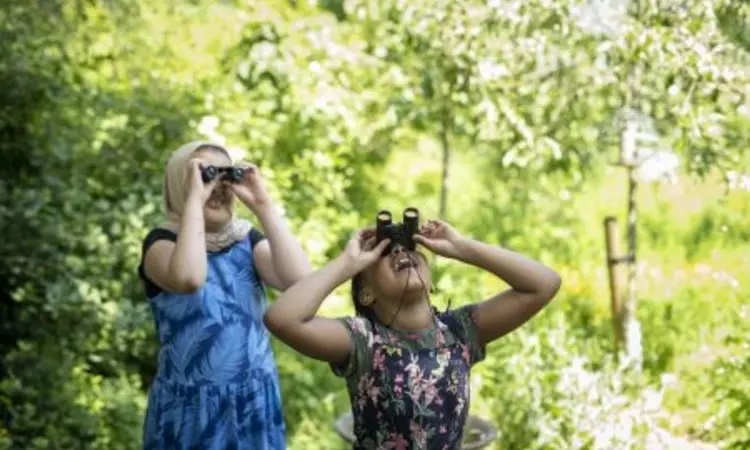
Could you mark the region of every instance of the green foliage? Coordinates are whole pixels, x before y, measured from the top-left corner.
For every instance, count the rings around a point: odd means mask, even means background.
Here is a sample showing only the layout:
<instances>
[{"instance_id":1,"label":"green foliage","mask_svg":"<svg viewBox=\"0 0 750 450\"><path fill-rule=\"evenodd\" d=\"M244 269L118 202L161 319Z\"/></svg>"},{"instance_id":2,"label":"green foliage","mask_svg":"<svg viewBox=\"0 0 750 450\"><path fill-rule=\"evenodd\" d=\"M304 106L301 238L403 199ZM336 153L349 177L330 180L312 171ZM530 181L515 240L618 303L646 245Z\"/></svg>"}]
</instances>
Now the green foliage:
<instances>
[{"instance_id":1,"label":"green foliage","mask_svg":"<svg viewBox=\"0 0 750 450\"><path fill-rule=\"evenodd\" d=\"M142 236L159 222L162 165L173 148L200 135L225 141L261 167L316 266L339 251L352 228L368 223L377 209L417 205L427 217L438 214L444 150L449 148L448 218L465 233L530 254L561 270L565 289L549 309L525 327L493 346L474 374L473 413L491 419L501 432L496 448L689 448L699 440L742 448L748 444L747 288L750 196L738 186L750 143L747 6L732 2L632 2L603 22L587 21L585 2L537 0L521 2L384 1L254 2L40 1L12 2L0 11L0 83L0 233L0 353L2 357L0 448L139 449L146 391L154 370L156 344L150 312L136 274ZM686 170L704 177L641 189L639 292L646 360L643 378L620 372L609 359L611 335L601 221L606 214L624 219L624 178L607 163L614 161L625 107L653 118L660 147L676 149ZM311 361L276 343L291 449L347 448L331 427L335 417L349 407L343 385L324 364ZM435 265L436 303L441 306L471 303L505 287L502 282L468 268L440 261ZM326 304L326 315L351 314L345 287ZM606 435L616 424L625 434Z\"/></svg>"}]
</instances>

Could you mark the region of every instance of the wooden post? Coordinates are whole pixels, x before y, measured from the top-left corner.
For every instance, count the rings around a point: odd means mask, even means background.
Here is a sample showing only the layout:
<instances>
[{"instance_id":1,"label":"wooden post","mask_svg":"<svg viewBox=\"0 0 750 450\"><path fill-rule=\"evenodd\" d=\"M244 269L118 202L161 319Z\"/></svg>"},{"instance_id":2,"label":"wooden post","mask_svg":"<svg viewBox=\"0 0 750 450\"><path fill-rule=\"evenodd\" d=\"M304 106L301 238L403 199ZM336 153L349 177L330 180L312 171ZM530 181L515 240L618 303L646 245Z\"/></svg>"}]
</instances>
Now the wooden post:
<instances>
[{"instance_id":1,"label":"wooden post","mask_svg":"<svg viewBox=\"0 0 750 450\"><path fill-rule=\"evenodd\" d=\"M614 354L617 359L624 339L622 317L622 287L623 283L621 271L618 266L622 261L618 236L617 221L615 217L609 216L604 219L604 226L606 246L607 265L611 298L611 307L614 341Z\"/></svg>"}]
</instances>

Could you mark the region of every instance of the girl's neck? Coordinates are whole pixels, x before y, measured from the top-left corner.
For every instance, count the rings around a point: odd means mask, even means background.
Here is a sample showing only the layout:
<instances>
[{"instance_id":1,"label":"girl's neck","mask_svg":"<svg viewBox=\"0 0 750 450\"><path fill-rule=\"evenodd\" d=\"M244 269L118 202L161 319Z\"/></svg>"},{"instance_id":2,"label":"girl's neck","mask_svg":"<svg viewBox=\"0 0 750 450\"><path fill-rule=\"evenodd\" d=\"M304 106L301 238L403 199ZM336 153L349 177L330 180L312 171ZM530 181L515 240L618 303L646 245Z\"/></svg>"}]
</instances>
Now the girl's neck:
<instances>
[{"instance_id":1,"label":"girl's neck","mask_svg":"<svg viewBox=\"0 0 750 450\"><path fill-rule=\"evenodd\" d=\"M427 299L423 301L409 304L403 304L399 310L398 305L375 308L375 312L378 319L381 323L389 327L404 331L423 331L434 327L434 318L432 308Z\"/></svg>"}]
</instances>

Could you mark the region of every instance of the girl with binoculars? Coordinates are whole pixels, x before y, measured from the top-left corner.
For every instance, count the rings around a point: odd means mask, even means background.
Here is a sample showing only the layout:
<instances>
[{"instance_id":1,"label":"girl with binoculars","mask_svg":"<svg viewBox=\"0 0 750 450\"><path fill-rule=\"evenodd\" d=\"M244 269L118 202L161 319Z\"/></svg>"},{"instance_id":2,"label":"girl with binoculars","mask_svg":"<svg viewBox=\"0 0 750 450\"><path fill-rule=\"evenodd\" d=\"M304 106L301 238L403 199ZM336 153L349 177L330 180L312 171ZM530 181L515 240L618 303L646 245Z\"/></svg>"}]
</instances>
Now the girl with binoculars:
<instances>
[{"instance_id":1,"label":"girl with binoculars","mask_svg":"<svg viewBox=\"0 0 750 450\"><path fill-rule=\"evenodd\" d=\"M557 294L561 278L550 268L514 252L467 238L444 221L432 220L419 227L417 209L404 210L404 224L393 224L387 210L378 214L375 228L362 229L353 236L340 256L286 290L265 315L265 324L274 335L301 354L330 363L335 374L346 379L354 421L355 449L460 449L470 401L469 378L471 367L484 359L486 346L525 323L544 307ZM485 270L504 280L511 287L483 301L440 313L430 304L431 278L426 256L417 249L417 244L442 257L453 259ZM347 280L351 281L356 316L332 319L316 315L324 299Z\"/></svg>"},{"instance_id":2,"label":"girl with binoculars","mask_svg":"<svg viewBox=\"0 0 750 450\"><path fill-rule=\"evenodd\" d=\"M144 431L144 449L259 450L285 450L286 441L277 370L263 318L266 307L266 285L283 291L311 271L308 260L269 196L258 168L245 164L233 164L228 151L217 143L195 141L175 150L167 165L163 188L166 224L149 232L143 243L140 273L152 311L160 343L156 376L150 388ZM235 215L235 197L251 210L262 226L266 235Z\"/></svg>"}]
</instances>

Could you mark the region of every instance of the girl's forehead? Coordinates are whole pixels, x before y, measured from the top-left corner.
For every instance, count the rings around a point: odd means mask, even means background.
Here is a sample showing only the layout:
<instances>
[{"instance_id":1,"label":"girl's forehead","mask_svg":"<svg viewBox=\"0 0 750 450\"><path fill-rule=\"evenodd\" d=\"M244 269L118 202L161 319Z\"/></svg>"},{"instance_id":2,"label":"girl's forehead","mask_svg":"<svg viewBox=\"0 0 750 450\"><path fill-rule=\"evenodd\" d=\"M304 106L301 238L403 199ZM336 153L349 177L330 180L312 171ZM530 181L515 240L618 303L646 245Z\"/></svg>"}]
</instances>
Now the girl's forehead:
<instances>
[{"instance_id":1,"label":"girl's forehead","mask_svg":"<svg viewBox=\"0 0 750 450\"><path fill-rule=\"evenodd\" d=\"M227 166L232 164L231 160L225 153L218 149L207 148L203 148L196 151L194 156L199 158L203 160L212 165L221 166Z\"/></svg>"}]
</instances>

